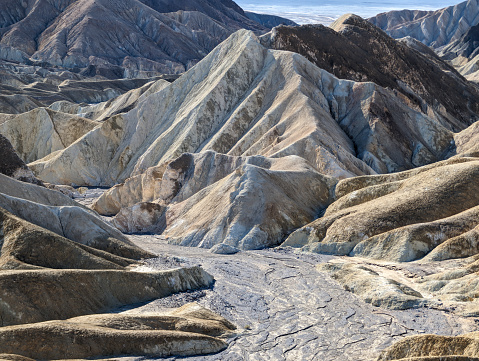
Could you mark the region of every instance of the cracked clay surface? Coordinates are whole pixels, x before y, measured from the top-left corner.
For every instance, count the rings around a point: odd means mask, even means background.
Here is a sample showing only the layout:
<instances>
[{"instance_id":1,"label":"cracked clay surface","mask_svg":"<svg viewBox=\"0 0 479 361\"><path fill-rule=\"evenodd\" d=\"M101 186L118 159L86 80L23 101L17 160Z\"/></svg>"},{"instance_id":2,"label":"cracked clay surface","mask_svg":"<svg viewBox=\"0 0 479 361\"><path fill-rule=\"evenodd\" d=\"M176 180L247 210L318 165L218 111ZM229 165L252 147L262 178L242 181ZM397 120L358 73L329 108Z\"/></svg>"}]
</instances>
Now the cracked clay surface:
<instances>
[{"instance_id":1,"label":"cracked clay surface","mask_svg":"<svg viewBox=\"0 0 479 361\"><path fill-rule=\"evenodd\" d=\"M219 354L186 358L193 361L281 360L374 360L382 350L406 336L427 333L446 335L457 335L477 330L477 319L461 317L444 311L422 308L404 311L392 311L371 306L344 289L326 274L315 269L318 264L333 260L332 256L302 253L296 254L286 250L268 250L243 252L233 255L217 255L201 249L168 245L160 236L131 236L132 241L143 248L161 254L159 258L148 260L142 268L149 269L163 269L181 266L200 265L216 278L214 288L159 299L135 309L135 311L153 312L195 301L228 319L238 326L237 336L230 339L228 348ZM128 358L128 360L148 360L145 358ZM177 358L167 358L172 361Z\"/></svg>"}]
</instances>

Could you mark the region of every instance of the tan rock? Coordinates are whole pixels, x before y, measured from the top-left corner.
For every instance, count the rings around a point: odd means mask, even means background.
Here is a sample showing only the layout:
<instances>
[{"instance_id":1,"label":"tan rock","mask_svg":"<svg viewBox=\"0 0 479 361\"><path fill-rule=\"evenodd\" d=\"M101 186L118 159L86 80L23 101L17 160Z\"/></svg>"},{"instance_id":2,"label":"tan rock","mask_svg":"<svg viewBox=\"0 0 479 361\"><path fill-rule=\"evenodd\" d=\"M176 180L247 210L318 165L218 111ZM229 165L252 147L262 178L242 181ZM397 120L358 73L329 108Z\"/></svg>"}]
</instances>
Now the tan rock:
<instances>
[{"instance_id":1,"label":"tan rock","mask_svg":"<svg viewBox=\"0 0 479 361\"><path fill-rule=\"evenodd\" d=\"M356 83L339 79L321 70L299 55L288 52L265 49L251 32L240 31L229 38L192 69L167 87L149 96L128 113L114 116L63 151L51 155L30 165L42 180L52 183L87 185L113 185L143 172L147 169L170 161L183 153L210 150L236 156L262 155L270 157L301 156L323 173L342 178L357 175L403 170L433 161L450 145L453 135L436 121L419 112L413 110L391 92L372 83ZM355 144L350 138L362 143L361 160L356 157ZM349 137L341 128L349 128Z\"/></svg>"},{"instance_id":2,"label":"tan rock","mask_svg":"<svg viewBox=\"0 0 479 361\"><path fill-rule=\"evenodd\" d=\"M69 239L79 243L119 255L131 258L138 258L147 257L151 255L135 246L119 231L105 222L94 212L75 202L69 197L59 192L26 183L20 182L0 174L0 206L19 217Z\"/></svg>"},{"instance_id":3,"label":"tan rock","mask_svg":"<svg viewBox=\"0 0 479 361\"><path fill-rule=\"evenodd\" d=\"M37 358L48 359L82 358L124 356L152 356L156 357L179 356L188 356L214 353L225 349L227 345L220 337L225 337L232 333L235 327L225 319L196 304L188 304L170 313L162 314L145 314L141 315L127 314L112 314L84 316L61 321L51 321L27 325L6 327L0 328L0 352L10 352Z\"/></svg>"},{"instance_id":4,"label":"tan rock","mask_svg":"<svg viewBox=\"0 0 479 361\"><path fill-rule=\"evenodd\" d=\"M135 262L133 259L117 256L112 253L79 244L17 217L0 207L0 229L2 233L1 245L0 268L5 269L39 269L43 268L64 269L121 269ZM146 252L140 253L135 258L141 257Z\"/></svg>"},{"instance_id":5,"label":"tan rock","mask_svg":"<svg viewBox=\"0 0 479 361\"><path fill-rule=\"evenodd\" d=\"M63 319L88 314L103 312L125 305L143 302L167 296L174 293L210 286L214 278L198 267L186 269L181 269L159 272L138 272L119 270L27 270L4 271L0 272L0 278L2 303L0 310L2 317L2 326L40 322L48 320Z\"/></svg>"},{"instance_id":6,"label":"tan rock","mask_svg":"<svg viewBox=\"0 0 479 361\"><path fill-rule=\"evenodd\" d=\"M479 164L476 157L450 160L420 169L398 174L359 178L341 181L337 186L336 196L341 197L328 208L324 216L290 235L284 244L310 251L334 254L362 256L395 261L410 261L423 257L442 243L441 259L449 258L443 250L450 244L457 248L460 242L468 250L463 256L476 254L466 233L476 226L476 208L479 204L478 193L474 189L479 172ZM455 251L450 256L455 257L459 254ZM457 238L461 233L465 236Z\"/></svg>"},{"instance_id":7,"label":"tan rock","mask_svg":"<svg viewBox=\"0 0 479 361\"><path fill-rule=\"evenodd\" d=\"M82 136L100 124L96 122L83 118L43 108L39 108L26 113L15 115L0 114L0 133L4 135L12 144L24 161L28 163L44 157L55 151L61 150L70 145Z\"/></svg>"},{"instance_id":8,"label":"tan rock","mask_svg":"<svg viewBox=\"0 0 479 361\"><path fill-rule=\"evenodd\" d=\"M209 248L221 243L240 249L258 249L278 244L286 234L317 216L333 199L332 190L337 180L319 173L302 158L295 156L288 156L280 158L267 158L259 156L245 157L235 157L209 152L195 154L185 154L168 164L160 184L156 199L151 203L139 203L133 206L123 208L112 221L123 232L151 232L163 234L171 243ZM303 192L296 192L299 187Z\"/></svg>"},{"instance_id":9,"label":"tan rock","mask_svg":"<svg viewBox=\"0 0 479 361\"><path fill-rule=\"evenodd\" d=\"M387 349L378 357L377 361L390 361L397 360L412 361L416 360L435 361L474 361L479 359L479 334L475 332L468 334L454 337L450 336L427 335L411 336L405 338Z\"/></svg>"},{"instance_id":10,"label":"tan rock","mask_svg":"<svg viewBox=\"0 0 479 361\"><path fill-rule=\"evenodd\" d=\"M475 123L463 131L455 135L454 137L456 148L455 153L460 156L470 156L474 157L479 155L479 123Z\"/></svg>"}]
</instances>

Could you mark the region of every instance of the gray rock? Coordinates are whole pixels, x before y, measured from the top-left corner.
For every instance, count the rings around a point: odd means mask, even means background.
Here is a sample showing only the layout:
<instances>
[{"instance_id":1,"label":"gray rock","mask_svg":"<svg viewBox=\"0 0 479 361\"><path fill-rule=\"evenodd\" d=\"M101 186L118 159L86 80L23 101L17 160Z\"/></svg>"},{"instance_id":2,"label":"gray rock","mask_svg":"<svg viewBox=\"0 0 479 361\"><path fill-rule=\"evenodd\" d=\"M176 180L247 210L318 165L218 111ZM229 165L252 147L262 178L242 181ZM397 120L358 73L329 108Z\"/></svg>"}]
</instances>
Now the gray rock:
<instances>
[{"instance_id":1,"label":"gray rock","mask_svg":"<svg viewBox=\"0 0 479 361\"><path fill-rule=\"evenodd\" d=\"M237 248L223 243L216 245L210 249L210 252L216 254L231 255L237 253L241 251Z\"/></svg>"}]
</instances>

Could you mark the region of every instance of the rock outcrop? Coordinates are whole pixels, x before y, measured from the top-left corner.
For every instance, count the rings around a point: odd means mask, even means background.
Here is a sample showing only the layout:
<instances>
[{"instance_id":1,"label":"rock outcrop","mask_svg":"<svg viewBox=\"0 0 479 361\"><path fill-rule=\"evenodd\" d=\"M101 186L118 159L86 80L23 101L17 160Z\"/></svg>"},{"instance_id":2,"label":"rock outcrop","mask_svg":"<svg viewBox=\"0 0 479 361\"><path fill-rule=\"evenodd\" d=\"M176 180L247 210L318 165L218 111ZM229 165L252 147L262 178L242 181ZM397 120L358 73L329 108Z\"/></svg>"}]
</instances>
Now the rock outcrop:
<instances>
[{"instance_id":1,"label":"rock outcrop","mask_svg":"<svg viewBox=\"0 0 479 361\"><path fill-rule=\"evenodd\" d=\"M121 73L121 77L146 77L161 73L182 73L193 65L233 32L241 28L246 28L261 32L267 30L263 26L247 18L242 9L230 0L198 0L185 2L137 0L120 1L116 0L83 0L79 1L41 0L33 0L21 3L9 0L3 3L1 8L2 18L0 25L0 43L3 47L16 49L20 54L7 54L11 58L25 54L33 60L73 69L82 68L101 74L112 70Z\"/></svg>"},{"instance_id":2,"label":"rock outcrop","mask_svg":"<svg viewBox=\"0 0 479 361\"><path fill-rule=\"evenodd\" d=\"M106 251L124 257L138 259L151 256L151 255L135 246L120 232L105 222L94 212L75 202L69 197L57 191L18 181L0 174L0 207L27 221L49 230L59 235L78 243Z\"/></svg>"},{"instance_id":3,"label":"rock outcrop","mask_svg":"<svg viewBox=\"0 0 479 361\"><path fill-rule=\"evenodd\" d=\"M371 83L358 83L338 79L317 67L298 54L283 51L267 50L251 32L239 31L218 47L197 65L173 83L148 97L129 112L111 117L66 149L30 164L41 180L52 183L113 186L152 167L170 161L183 153L210 150L234 156L264 155L268 157L301 156L322 173L342 178L357 175L399 171L426 164L441 159L453 139L453 134L438 121L412 109L391 91Z\"/></svg>"},{"instance_id":4,"label":"rock outcrop","mask_svg":"<svg viewBox=\"0 0 479 361\"><path fill-rule=\"evenodd\" d=\"M13 147L7 138L0 134L0 152L1 156L0 161L0 173L18 180L39 185L42 185L42 182L37 179L32 172L25 163L18 155Z\"/></svg>"},{"instance_id":5,"label":"rock outcrop","mask_svg":"<svg viewBox=\"0 0 479 361\"><path fill-rule=\"evenodd\" d=\"M436 49L443 47L453 41L458 40L470 27L479 23L479 2L476 0L468 0L456 5L435 11L402 10L383 13L369 19L369 21L383 30L396 39L410 36Z\"/></svg>"},{"instance_id":6,"label":"rock outcrop","mask_svg":"<svg viewBox=\"0 0 479 361\"><path fill-rule=\"evenodd\" d=\"M279 27L274 29L271 36L271 46L276 49L293 51L303 55L319 67L330 72L339 78L357 81L371 81L383 87L393 89L407 100L409 106L436 118L447 128L456 131L462 130L477 120L479 112L479 92L477 88L465 80L452 68L431 51L421 54L412 49L403 42L396 41L367 21L355 15L344 15L328 28L318 24L298 27Z\"/></svg>"},{"instance_id":7,"label":"rock outcrop","mask_svg":"<svg viewBox=\"0 0 479 361\"><path fill-rule=\"evenodd\" d=\"M209 152L197 154L184 154L167 165L165 169L153 168L143 175L129 179L122 185L116 186L106 193L92 206L101 213L113 214L118 212L112 223L125 232L151 232L160 233L167 237L171 243L209 248L221 243L236 249L258 249L278 244L286 234L298 227L309 219L313 219L333 200L331 190L336 182L334 178L323 176L300 157L292 156L274 159L257 156L249 157L235 157ZM299 187L305 192L293 191Z\"/></svg>"},{"instance_id":8,"label":"rock outcrop","mask_svg":"<svg viewBox=\"0 0 479 361\"><path fill-rule=\"evenodd\" d=\"M338 183L335 193L338 200L329 207L323 217L293 233L283 244L323 253L368 257L401 262L416 260L425 256L437 260L440 254L441 259L465 257L475 255L475 250L470 243L463 247L450 247L455 243L465 242L464 234L476 226L476 208L479 204L474 188L479 170L478 158L455 158L410 171L387 175L359 177L343 180ZM463 249L465 254L456 254L452 249Z\"/></svg>"},{"instance_id":9,"label":"rock outcrop","mask_svg":"<svg viewBox=\"0 0 479 361\"><path fill-rule=\"evenodd\" d=\"M454 337L450 336L426 335L414 336L410 336L388 348L378 357L377 361L421 360L428 361L473 361L479 359L479 334L476 332Z\"/></svg>"},{"instance_id":10,"label":"rock outcrop","mask_svg":"<svg viewBox=\"0 0 479 361\"><path fill-rule=\"evenodd\" d=\"M188 304L167 314L148 314L144 315L122 314L91 315L73 318L63 321L51 321L19 326L13 326L0 328L0 352L11 353L43 359L85 358L123 356L147 356L152 357L189 356L215 353L226 348L226 342L219 337L228 336L234 330L234 326L226 320L196 304Z\"/></svg>"},{"instance_id":11,"label":"rock outcrop","mask_svg":"<svg viewBox=\"0 0 479 361\"><path fill-rule=\"evenodd\" d=\"M29 112L16 115L0 114L0 133L4 135L12 144L17 151L22 160L28 163L37 160L57 151L64 149L100 124L99 122L94 121L84 118L63 113L44 108L38 108Z\"/></svg>"}]
</instances>

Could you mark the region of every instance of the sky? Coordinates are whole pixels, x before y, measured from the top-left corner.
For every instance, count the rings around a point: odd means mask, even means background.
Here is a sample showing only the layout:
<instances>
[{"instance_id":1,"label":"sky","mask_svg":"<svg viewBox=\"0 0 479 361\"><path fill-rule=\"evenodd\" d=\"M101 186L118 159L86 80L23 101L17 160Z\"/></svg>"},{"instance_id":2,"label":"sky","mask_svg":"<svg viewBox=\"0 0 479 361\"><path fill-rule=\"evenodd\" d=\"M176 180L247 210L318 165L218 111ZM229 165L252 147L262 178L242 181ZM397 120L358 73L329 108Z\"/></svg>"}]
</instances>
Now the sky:
<instances>
[{"instance_id":1,"label":"sky","mask_svg":"<svg viewBox=\"0 0 479 361\"><path fill-rule=\"evenodd\" d=\"M316 23L329 24L343 14L348 13L352 13L367 18L375 15L379 13L394 10L412 9L416 10L434 10L460 3L460 0L423 0L419 1L415 0L398 0L394 1L388 0L383 1L373 0L362 1L346 0L308 0L304 1L282 0L236 0L235 2L245 10L250 11L281 16L292 20L300 24Z\"/></svg>"}]
</instances>

